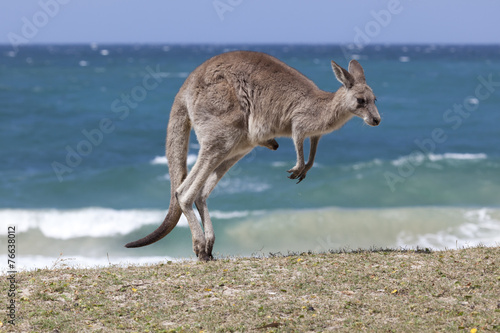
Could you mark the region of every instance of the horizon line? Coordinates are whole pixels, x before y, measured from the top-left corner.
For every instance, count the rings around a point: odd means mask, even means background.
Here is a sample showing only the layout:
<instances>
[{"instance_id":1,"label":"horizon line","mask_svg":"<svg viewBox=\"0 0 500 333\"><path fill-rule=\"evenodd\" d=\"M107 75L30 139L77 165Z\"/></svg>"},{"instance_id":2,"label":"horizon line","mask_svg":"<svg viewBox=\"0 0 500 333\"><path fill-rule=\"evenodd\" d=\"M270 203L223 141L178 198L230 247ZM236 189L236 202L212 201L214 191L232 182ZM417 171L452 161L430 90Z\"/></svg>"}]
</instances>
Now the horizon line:
<instances>
[{"instance_id":1,"label":"horizon line","mask_svg":"<svg viewBox=\"0 0 500 333\"><path fill-rule=\"evenodd\" d=\"M276 46L339 46L356 45L351 42L265 42L31 42L26 44L15 46L18 48L23 48L33 46L90 46L94 45L123 46L135 46L139 45L162 46L231 46L235 45L240 46L267 46L271 45ZM448 42L410 42L406 43L402 42L385 42L383 43L373 43L363 44L362 47L387 46L500 46L499 42L486 43L482 42L468 42L464 43ZM11 43L6 43L0 42L0 47L13 46Z\"/></svg>"}]
</instances>

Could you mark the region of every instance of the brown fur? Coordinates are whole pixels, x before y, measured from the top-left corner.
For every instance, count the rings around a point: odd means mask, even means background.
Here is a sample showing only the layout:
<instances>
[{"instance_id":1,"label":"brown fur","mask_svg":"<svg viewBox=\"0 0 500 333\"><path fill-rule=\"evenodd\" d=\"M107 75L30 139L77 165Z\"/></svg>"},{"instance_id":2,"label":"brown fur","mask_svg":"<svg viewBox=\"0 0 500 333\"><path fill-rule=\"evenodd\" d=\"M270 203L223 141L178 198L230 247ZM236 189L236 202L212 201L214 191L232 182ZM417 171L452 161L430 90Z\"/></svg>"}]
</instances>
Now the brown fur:
<instances>
[{"instance_id":1,"label":"brown fur","mask_svg":"<svg viewBox=\"0 0 500 333\"><path fill-rule=\"evenodd\" d=\"M362 66L355 60L351 60L348 72L332 61L332 69L343 86L333 93L320 90L313 82L296 70L268 54L246 51L223 53L208 60L193 71L186 80L175 98L167 131L166 151L171 181L171 199L168 214L160 227L144 238L126 245L126 247L138 247L148 245L164 237L176 226L182 212L186 215L192 234L194 251L200 260L211 259L215 237L206 202L209 195L223 175L240 159L258 145L275 150L279 146L273 138L283 136L292 137L297 151L297 164L288 171L291 179L303 180L313 164L320 137L341 127L354 115L361 117L368 125L375 126L381 123L372 90L366 83ZM200 147L198 158L189 174L186 165L190 127L195 131ZM308 162L304 163L303 142L309 136L311 147ZM193 202L200 213L204 229L200 225L193 210Z\"/></svg>"}]
</instances>

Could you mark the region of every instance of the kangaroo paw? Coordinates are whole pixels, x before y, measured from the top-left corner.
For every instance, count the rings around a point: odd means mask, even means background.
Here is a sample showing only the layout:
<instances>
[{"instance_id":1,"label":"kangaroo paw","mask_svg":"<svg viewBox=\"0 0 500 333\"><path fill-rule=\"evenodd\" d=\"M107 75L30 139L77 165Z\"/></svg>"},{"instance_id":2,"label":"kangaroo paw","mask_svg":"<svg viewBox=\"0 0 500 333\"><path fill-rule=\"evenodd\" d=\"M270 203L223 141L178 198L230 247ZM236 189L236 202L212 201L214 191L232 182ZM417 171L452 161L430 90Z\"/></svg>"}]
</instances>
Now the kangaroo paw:
<instances>
[{"instance_id":1,"label":"kangaroo paw","mask_svg":"<svg viewBox=\"0 0 500 333\"><path fill-rule=\"evenodd\" d=\"M297 183L295 184L299 184L304 178L305 180L306 174L305 172L299 176L299 179Z\"/></svg>"},{"instance_id":2,"label":"kangaroo paw","mask_svg":"<svg viewBox=\"0 0 500 333\"><path fill-rule=\"evenodd\" d=\"M304 170L304 167L303 167L296 166L291 169L287 170L288 173L290 173L292 174L287 177L291 179L295 179L299 178L302 174Z\"/></svg>"},{"instance_id":3,"label":"kangaroo paw","mask_svg":"<svg viewBox=\"0 0 500 333\"><path fill-rule=\"evenodd\" d=\"M298 179L298 180L297 184L301 182L306 176L307 170L304 168L298 169L300 168L295 167L287 171L287 172L292 174L287 178L294 179Z\"/></svg>"}]
</instances>

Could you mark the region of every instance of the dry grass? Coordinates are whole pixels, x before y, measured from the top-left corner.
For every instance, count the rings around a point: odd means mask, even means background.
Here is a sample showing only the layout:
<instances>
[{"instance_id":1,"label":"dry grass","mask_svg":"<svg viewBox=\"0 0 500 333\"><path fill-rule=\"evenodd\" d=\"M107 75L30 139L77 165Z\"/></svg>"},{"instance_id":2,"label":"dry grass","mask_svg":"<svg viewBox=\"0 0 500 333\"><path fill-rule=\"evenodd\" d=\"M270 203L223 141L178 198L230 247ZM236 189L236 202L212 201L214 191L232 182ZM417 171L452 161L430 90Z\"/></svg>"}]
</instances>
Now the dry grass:
<instances>
[{"instance_id":1,"label":"dry grass","mask_svg":"<svg viewBox=\"0 0 500 333\"><path fill-rule=\"evenodd\" d=\"M310 332L333 331L421 332L426 331L473 332L500 331L500 247L481 247L441 252L409 251L363 251L347 253L308 254L260 258L243 258L221 259L207 263L190 262L168 263L150 266L110 267L95 269L81 269L65 268L18 273L17 316L15 326L8 324L4 312L0 317L3 324L0 331L31 332L243 332ZM2 278L0 287L2 296L7 294L6 278Z\"/></svg>"}]
</instances>

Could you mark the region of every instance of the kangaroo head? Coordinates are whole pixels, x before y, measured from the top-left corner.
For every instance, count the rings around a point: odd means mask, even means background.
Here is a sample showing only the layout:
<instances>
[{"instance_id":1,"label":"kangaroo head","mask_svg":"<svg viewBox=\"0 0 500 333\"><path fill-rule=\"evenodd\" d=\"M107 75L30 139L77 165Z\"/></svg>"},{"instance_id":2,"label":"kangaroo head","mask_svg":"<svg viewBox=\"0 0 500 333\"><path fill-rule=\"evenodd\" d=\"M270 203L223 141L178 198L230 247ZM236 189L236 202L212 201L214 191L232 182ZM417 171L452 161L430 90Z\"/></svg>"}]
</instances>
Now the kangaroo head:
<instances>
[{"instance_id":1,"label":"kangaroo head","mask_svg":"<svg viewBox=\"0 0 500 333\"><path fill-rule=\"evenodd\" d=\"M375 105L376 98L371 88L366 83L364 72L359 62L355 60L351 60L349 64L348 71L341 67L332 60L331 64L335 75L338 81L342 83L345 89L345 93L343 102L343 106L349 111L355 115L363 119L365 123L371 126L375 126L379 125L381 118Z\"/></svg>"}]
</instances>

